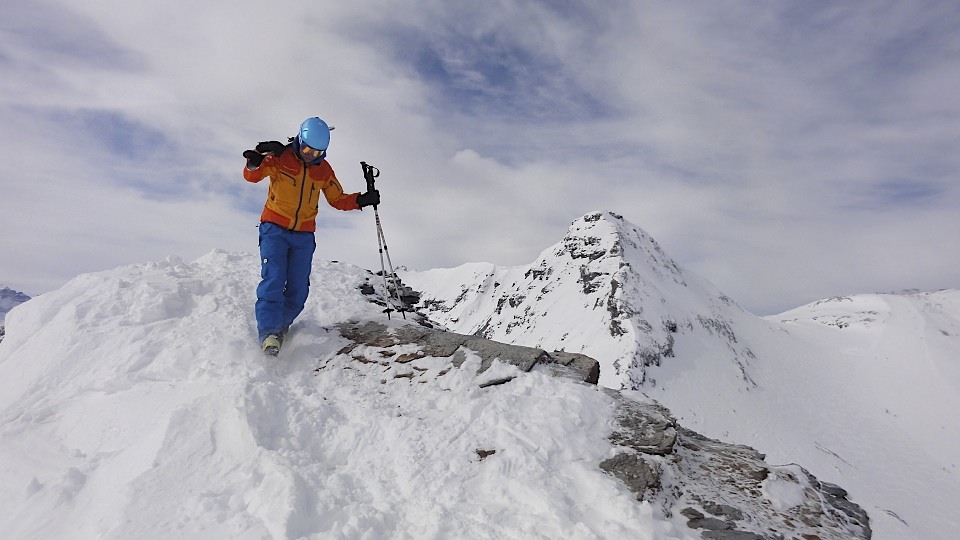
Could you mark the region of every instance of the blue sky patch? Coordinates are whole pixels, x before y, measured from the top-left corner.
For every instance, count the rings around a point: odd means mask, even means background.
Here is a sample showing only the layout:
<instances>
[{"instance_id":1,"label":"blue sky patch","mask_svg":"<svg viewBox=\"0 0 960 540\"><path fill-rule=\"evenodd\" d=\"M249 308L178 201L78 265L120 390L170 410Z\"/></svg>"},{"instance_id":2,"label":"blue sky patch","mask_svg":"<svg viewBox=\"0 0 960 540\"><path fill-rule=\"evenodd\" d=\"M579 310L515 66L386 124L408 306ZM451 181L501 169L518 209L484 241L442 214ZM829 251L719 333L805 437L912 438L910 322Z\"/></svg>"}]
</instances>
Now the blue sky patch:
<instances>
[{"instance_id":1,"label":"blue sky patch","mask_svg":"<svg viewBox=\"0 0 960 540\"><path fill-rule=\"evenodd\" d=\"M474 116L499 116L537 120L550 120L554 121L593 118L604 114L604 106L571 78L564 75L563 65L548 57L537 56L515 45L503 42L494 34L478 37L450 36L443 43L419 42L411 58L412 66L423 81L427 82L442 99L446 107L456 109L459 113Z\"/></svg>"},{"instance_id":2,"label":"blue sky patch","mask_svg":"<svg viewBox=\"0 0 960 540\"><path fill-rule=\"evenodd\" d=\"M900 179L887 181L876 185L871 192L875 201L881 204L889 206L918 205L924 205L934 201L940 196L944 194L944 190L940 186L907 179Z\"/></svg>"},{"instance_id":3,"label":"blue sky patch","mask_svg":"<svg viewBox=\"0 0 960 540\"><path fill-rule=\"evenodd\" d=\"M934 205L947 194L947 190L942 186L933 182L902 178L903 179L892 179L872 184L861 188L853 198L853 202L845 206L847 209L874 211L921 208Z\"/></svg>"},{"instance_id":4,"label":"blue sky patch","mask_svg":"<svg viewBox=\"0 0 960 540\"><path fill-rule=\"evenodd\" d=\"M117 111L82 109L71 111L57 111L53 116L54 122L63 125L65 133L50 133L53 138L63 135L70 135L67 140L80 141L81 145L108 150L115 157L131 161L140 162L148 161L159 155L170 155L175 153L175 145L163 132L145 124L128 118Z\"/></svg>"}]
</instances>

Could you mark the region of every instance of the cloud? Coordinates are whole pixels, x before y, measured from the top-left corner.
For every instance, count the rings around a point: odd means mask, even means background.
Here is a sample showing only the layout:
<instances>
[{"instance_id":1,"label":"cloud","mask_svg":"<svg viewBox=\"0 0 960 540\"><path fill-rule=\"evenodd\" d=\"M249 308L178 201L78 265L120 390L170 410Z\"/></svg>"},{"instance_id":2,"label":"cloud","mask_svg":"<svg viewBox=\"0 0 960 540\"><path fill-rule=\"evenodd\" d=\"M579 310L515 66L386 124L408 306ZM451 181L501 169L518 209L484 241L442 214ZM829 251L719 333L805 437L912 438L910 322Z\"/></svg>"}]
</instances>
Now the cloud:
<instances>
[{"instance_id":1,"label":"cloud","mask_svg":"<svg viewBox=\"0 0 960 540\"><path fill-rule=\"evenodd\" d=\"M304 118L318 114L336 126L329 157L347 191L362 190L361 159L380 167L381 213L395 263L421 269L480 260L509 265L527 263L562 236L570 221L591 210L613 210L650 231L674 257L756 312L772 312L829 295L874 289L955 287L959 260L944 231L959 230L957 173L960 168L960 103L953 90L960 82L960 8L949 2L852 5L818 2L762 4L734 1L711 4L609 2L602 4L505 0L476 4L435 1L279 2L78 4L54 0L6 10L1 25L0 137L12 175L0 177L1 252L0 279L36 293L56 286L77 272L178 254L189 258L214 248L255 250L255 228L266 187L242 181L240 152L259 141L289 137ZM378 267L369 212L344 213L321 207L318 257Z\"/></svg>"},{"instance_id":2,"label":"cloud","mask_svg":"<svg viewBox=\"0 0 960 540\"><path fill-rule=\"evenodd\" d=\"M113 39L93 20L68 7L44 2L35 2L30 6L17 9L4 9L4 20L2 24L5 36L5 51L17 51L16 55L5 54L4 58L9 66L28 70L53 70L68 66L99 70L137 70L141 64L142 58Z\"/></svg>"}]
</instances>

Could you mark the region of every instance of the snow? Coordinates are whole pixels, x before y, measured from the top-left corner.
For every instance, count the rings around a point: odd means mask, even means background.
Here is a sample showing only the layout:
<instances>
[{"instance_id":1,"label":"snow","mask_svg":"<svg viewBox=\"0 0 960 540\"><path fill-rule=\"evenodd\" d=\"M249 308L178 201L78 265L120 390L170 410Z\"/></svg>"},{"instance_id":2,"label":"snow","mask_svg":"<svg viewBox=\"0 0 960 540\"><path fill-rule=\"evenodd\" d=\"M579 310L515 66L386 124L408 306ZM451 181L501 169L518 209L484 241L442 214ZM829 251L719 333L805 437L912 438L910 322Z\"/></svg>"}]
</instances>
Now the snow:
<instances>
[{"instance_id":1,"label":"snow","mask_svg":"<svg viewBox=\"0 0 960 540\"><path fill-rule=\"evenodd\" d=\"M404 280L433 300L445 302L431 313L454 331L466 333L482 330L499 341L585 353L601 360L601 384L614 388L633 387L668 407L682 425L714 438L755 447L773 464L800 464L821 480L840 485L869 513L876 540L960 538L960 521L955 510L960 501L960 289L910 294L873 294L827 299L764 319L745 312L701 278L679 270L643 231L606 213L598 221L590 214L574 222L567 237L528 266L507 268L491 266L404 273ZM639 343L663 343L662 320L681 324L671 355L646 368L644 384L636 388L636 376L622 367L633 359ZM637 314L623 323L628 339L605 332L610 323L605 294ZM581 270L609 274L625 284L616 289L586 293ZM504 304L500 312L489 308L504 291L534 291L514 310ZM570 245L608 251L593 258L570 258ZM552 281L537 281L522 277L542 268L554 268ZM771 482L767 495L786 505L793 499ZM714 332L697 325L701 316L727 325ZM480 271L494 277L478 285Z\"/></svg>"},{"instance_id":2,"label":"snow","mask_svg":"<svg viewBox=\"0 0 960 540\"><path fill-rule=\"evenodd\" d=\"M364 281L380 288L381 279L350 264L316 261L306 309L276 362L264 359L256 349L252 307L260 266L255 255L214 251L192 262L176 258L84 275L9 312L0 352L0 526L7 538L699 538L699 533L641 501L596 465L616 452L607 438L613 426L611 398L603 392L534 370L504 384L480 389L480 383L518 372L501 363L478 375L476 357L451 370L445 359L421 358L415 379L376 363L361 363L339 353L346 343L333 326L348 320L372 320L397 326L356 290ZM633 240L620 244L627 267L612 259L575 258L573 266L558 265L561 250L612 249L608 236L545 251L533 265L505 268L483 263L402 275L405 281L448 303L443 324L469 333L484 325L498 340L595 355L607 371L600 382L613 387L637 374L628 368L611 377L616 359L631 358L638 342L671 336L661 323L643 329L624 322L624 335L610 335L612 316L602 290L590 291L579 264L619 280L617 308L641 307L645 321L681 324L671 356L647 367L641 393L666 405L683 425L711 437L755 447L782 471L802 466L821 480L841 485L869 513L876 540L960 538L960 340L960 290L831 298L761 319L743 311L704 280L683 272L643 233L600 222L594 225ZM788 479L770 476L761 495L777 508L794 506L804 495ZM553 281L537 277L551 267Z\"/></svg>"},{"instance_id":3,"label":"snow","mask_svg":"<svg viewBox=\"0 0 960 540\"><path fill-rule=\"evenodd\" d=\"M791 478L787 479L780 476L775 471L761 483L761 493L770 501L775 509L782 510L802 505L805 499L804 492L805 487L803 483L797 483L805 481L805 476L801 474L791 474Z\"/></svg>"},{"instance_id":4,"label":"snow","mask_svg":"<svg viewBox=\"0 0 960 540\"><path fill-rule=\"evenodd\" d=\"M476 357L450 370L443 359L421 359L426 371L416 379L388 377L380 364L362 364L338 353L346 343L331 326L349 319L386 321L380 309L355 291L363 281L378 282L367 271L344 264L316 261L312 277L313 292L278 361L263 358L256 349L252 307L259 266L255 255L215 251L190 263L175 258L77 277L60 289L37 297L8 314L6 339L0 344L0 529L6 538L141 538L696 538L694 532L661 515L596 466L615 452L607 438L612 428L613 402L604 392L535 370L502 385L480 388L483 378L517 373L514 367L496 364L478 378Z\"/></svg>"},{"instance_id":5,"label":"snow","mask_svg":"<svg viewBox=\"0 0 960 540\"><path fill-rule=\"evenodd\" d=\"M954 511L960 496L960 387L947 373L955 372L960 351L960 309L924 314L925 305L935 298L956 307L960 290L914 296L864 295L806 306L756 324L744 320L737 330L760 360L750 367L758 388L748 392L713 391L705 394L711 382L704 380L649 392L695 429L751 445L766 453L771 463L800 463L822 480L842 485L870 514L876 539L951 538L960 534L960 523ZM686 402L696 396L697 404Z\"/></svg>"},{"instance_id":6,"label":"snow","mask_svg":"<svg viewBox=\"0 0 960 540\"><path fill-rule=\"evenodd\" d=\"M643 379L633 361L647 351L638 351L638 342L645 341L653 354L670 339L665 321L697 320L698 315L709 318L722 309L721 293L694 276L682 275L678 267L645 232L621 220L594 213L575 221L563 241L545 249L531 265L516 267L498 267L486 264L471 264L455 268L403 273L403 281L439 302L426 306L432 319L458 332L470 334L477 333L498 341L589 355L601 362L600 384L612 388L629 387ZM651 323L647 326L632 324L640 316ZM704 350L715 351L718 344L712 341Z\"/></svg>"}]
</instances>

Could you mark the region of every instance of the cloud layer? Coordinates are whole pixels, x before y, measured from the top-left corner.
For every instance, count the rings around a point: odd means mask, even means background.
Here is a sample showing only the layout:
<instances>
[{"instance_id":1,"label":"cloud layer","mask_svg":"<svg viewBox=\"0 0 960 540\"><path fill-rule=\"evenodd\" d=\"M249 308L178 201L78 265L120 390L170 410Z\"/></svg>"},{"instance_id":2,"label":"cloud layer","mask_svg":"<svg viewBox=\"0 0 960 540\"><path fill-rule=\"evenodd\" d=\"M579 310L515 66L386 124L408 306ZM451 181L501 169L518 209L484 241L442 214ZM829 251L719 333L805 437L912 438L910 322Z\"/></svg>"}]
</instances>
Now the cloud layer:
<instances>
[{"instance_id":1,"label":"cloud layer","mask_svg":"<svg viewBox=\"0 0 960 540\"><path fill-rule=\"evenodd\" d=\"M509 265L526 263L561 237L570 221L591 210L614 210L646 229L683 265L711 280L753 312L770 313L830 295L912 288L958 287L960 132L960 7L951 2L879 2L866 6L826 2L602 3L503 0L479 4L434 1L280 2L171 2L161 5L50 2L5 6L0 24L0 140L6 150L0 202L0 282L35 294L58 286L78 273L178 254L190 258L214 248L256 250L255 226L266 187L242 181L240 152L261 140L286 138L307 116L320 115L336 127L329 157L347 191L361 190L360 159L381 168L382 216L394 262L418 269L481 261ZM321 208L318 257L378 267L372 216Z\"/></svg>"}]
</instances>

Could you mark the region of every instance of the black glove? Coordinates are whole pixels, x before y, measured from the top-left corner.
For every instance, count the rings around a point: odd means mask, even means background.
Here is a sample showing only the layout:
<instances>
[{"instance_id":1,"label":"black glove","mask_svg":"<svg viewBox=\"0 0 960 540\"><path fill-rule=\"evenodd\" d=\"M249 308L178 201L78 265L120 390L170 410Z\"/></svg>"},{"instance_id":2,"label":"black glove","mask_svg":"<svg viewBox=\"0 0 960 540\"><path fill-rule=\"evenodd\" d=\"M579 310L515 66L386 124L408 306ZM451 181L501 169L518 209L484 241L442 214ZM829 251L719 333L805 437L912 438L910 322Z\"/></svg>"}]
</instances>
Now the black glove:
<instances>
[{"instance_id":1,"label":"black glove","mask_svg":"<svg viewBox=\"0 0 960 540\"><path fill-rule=\"evenodd\" d=\"M263 155L253 150L245 150L242 155L247 159L247 167L253 169L258 168L262 163L264 159Z\"/></svg>"},{"instance_id":2,"label":"black glove","mask_svg":"<svg viewBox=\"0 0 960 540\"><path fill-rule=\"evenodd\" d=\"M279 156L287 146L277 141L262 141L264 142L259 142L255 148L257 152L263 154L272 153L276 156Z\"/></svg>"},{"instance_id":3,"label":"black glove","mask_svg":"<svg viewBox=\"0 0 960 540\"><path fill-rule=\"evenodd\" d=\"M379 191L374 189L365 193L358 194L356 198L356 202L360 208L367 206L377 206L380 202L380 198Z\"/></svg>"}]
</instances>

